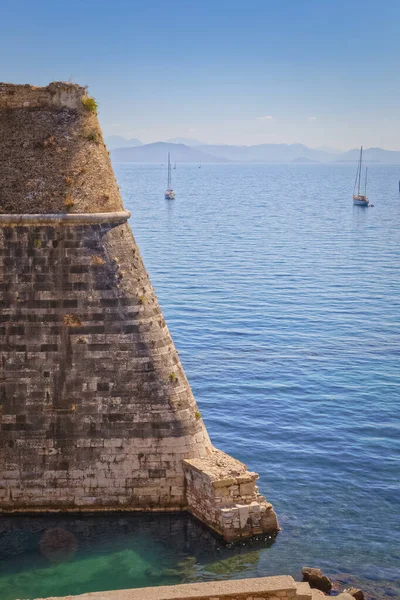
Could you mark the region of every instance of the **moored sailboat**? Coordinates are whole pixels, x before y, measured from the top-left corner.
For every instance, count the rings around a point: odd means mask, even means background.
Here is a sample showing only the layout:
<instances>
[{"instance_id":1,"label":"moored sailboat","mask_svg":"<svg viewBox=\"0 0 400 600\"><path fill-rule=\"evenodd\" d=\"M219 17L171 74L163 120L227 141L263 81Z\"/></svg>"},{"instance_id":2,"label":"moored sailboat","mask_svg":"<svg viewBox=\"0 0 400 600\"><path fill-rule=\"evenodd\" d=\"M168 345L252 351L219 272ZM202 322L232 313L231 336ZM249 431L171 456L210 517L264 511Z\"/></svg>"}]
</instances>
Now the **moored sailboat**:
<instances>
[{"instance_id":1,"label":"moored sailboat","mask_svg":"<svg viewBox=\"0 0 400 600\"><path fill-rule=\"evenodd\" d=\"M165 193L165 199L170 200L175 199L175 193L172 188L171 175L171 170L170 153L168 153L168 174L167 185L167 189Z\"/></svg>"},{"instance_id":2,"label":"moored sailboat","mask_svg":"<svg viewBox=\"0 0 400 600\"><path fill-rule=\"evenodd\" d=\"M367 167L366 170L365 175L364 194L361 194L360 190L361 186L362 162L362 158L363 150L362 145L360 151L360 156L358 166L354 187L353 196L353 201L354 205L364 206L369 207L369 201L366 195L367 179ZM355 193L357 189L357 194Z\"/></svg>"}]
</instances>

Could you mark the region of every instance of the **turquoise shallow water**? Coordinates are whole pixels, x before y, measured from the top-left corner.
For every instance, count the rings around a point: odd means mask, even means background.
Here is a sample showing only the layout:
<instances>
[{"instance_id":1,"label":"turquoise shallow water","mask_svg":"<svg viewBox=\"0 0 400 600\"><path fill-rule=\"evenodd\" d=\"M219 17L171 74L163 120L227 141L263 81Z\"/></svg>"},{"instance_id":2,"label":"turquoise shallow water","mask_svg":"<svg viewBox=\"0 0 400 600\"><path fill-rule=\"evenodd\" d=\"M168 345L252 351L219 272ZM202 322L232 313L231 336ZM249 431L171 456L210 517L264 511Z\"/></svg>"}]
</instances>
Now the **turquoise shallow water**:
<instances>
[{"instance_id":1,"label":"turquoise shallow water","mask_svg":"<svg viewBox=\"0 0 400 600\"><path fill-rule=\"evenodd\" d=\"M226 549L187 517L13 518L0 520L0 600L207 579L289 573L299 578L302 565L318 566L334 578L362 586L374 598L400 598L400 221L399 168L380 165L370 166L370 198L375 208L352 207L353 165L201 165L179 165L174 172L176 201L164 202L165 170L158 165L115 165L126 207L132 210L132 228L213 442L260 473L260 489L277 509L282 529L277 539Z\"/></svg>"}]
</instances>

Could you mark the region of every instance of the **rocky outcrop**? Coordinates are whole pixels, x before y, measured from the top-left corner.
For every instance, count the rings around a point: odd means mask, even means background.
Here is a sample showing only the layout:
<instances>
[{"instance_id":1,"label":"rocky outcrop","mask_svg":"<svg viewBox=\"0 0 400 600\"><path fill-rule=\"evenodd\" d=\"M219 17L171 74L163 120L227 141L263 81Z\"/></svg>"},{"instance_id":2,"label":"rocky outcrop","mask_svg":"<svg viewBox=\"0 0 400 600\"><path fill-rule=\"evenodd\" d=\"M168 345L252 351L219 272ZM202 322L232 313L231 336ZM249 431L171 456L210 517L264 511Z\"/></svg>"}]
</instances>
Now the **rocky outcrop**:
<instances>
[{"instance_id":1,"label":"rocky outcrop","mask_svg":"<svg viewBox=\"0 0 400 600\"><path fill-rule=\"evenodd\" d=\"M332 584L330 580L327 576L323 575L322 571L318 568L304 567L302 570L303 577L303 581L308 582L311 588L315 588L320 590L325 593L329 593L332 588Z\"/></svg>"},{"instance_id":2,"label":"rocky outcrop","mask_svg":"<svg viewBox=\"0 0 400 600\"><path fill-rule=\"evenodd\" d=\"M351 596L356 600L364 600L364 594L361 589L353 587L346 589L343 591Z\"/></svg>"}]
</instances>

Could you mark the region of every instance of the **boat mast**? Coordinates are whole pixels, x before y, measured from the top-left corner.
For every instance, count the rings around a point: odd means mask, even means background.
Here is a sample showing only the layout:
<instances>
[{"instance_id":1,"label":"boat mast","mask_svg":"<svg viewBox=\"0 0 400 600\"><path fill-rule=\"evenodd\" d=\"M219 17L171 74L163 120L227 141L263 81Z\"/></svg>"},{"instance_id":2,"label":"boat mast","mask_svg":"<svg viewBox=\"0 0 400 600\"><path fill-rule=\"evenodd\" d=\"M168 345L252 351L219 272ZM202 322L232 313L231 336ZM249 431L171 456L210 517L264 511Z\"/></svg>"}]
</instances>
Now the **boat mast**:
<instances>
[{"instance_id":1,"label":"boat mast","mask_svg":"<svg viewBox=\"0 0 400 600\"><path fill-rule=\"evenodd\" d=\"M367 177L368 167L366 167L365 176L365 180L364 193L365 198L367 194L367 192L366 194L367 186Z\"/></svg>"},{"instance_id":2,"label":"boat mast","mask_svg":"<svg viewBox=\"0 0 400 600\"><path fill-rule=\"evenodd\" d=\"M170 153L168 153L168 174L167 189L170 190L171 188L171 168L170 157Z\"/></svg>"},{"instance_id":3,"label":"boat mast","mask_svg":"<svg viewBox=\"0 0 400 600\"><path fill-rule=\"evenodd\" d=\"M360 154L359 168L358 179L358 197L360 194L361 177L362 163L362 156L363 148L361 145Z\"/></svg>"}]
</instances>

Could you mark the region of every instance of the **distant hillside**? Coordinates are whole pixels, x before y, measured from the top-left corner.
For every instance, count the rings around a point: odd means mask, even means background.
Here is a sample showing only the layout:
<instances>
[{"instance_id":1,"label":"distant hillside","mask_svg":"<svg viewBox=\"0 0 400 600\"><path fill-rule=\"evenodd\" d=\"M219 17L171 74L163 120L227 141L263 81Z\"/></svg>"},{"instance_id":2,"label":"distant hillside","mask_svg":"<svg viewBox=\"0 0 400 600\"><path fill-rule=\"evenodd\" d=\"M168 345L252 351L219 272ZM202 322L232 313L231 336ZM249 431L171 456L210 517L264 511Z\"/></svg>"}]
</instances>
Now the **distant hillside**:
<instances>
[{"instance_id":1,"label":"distant hillside","mask_svg":"<svg viewBox=\"0 0 400 600\"><path fill-rule=\"evenodd\" d=\"M400 164L400 151L392 151L386 150L379 148L369 148L363 150L363 159L367 162L379 162L387 164ZM335 162L355 162L359 160L360 149L353 149L349 151L336 156L335 157Z\"/></svg>"},{"instance_id":2,"label":"distant hillside","mask_svg":"<svg viewBox=\"0 0 400 600\"><path fill-rule=\"evenodd\" d=\"M182 144L175 144L163 142L159 142L132 148L117 148L112 151L112 158L117 162L157 162L166 163L168 152L171 152L171 162L218 162L227 161L225 160L194 148L189 147Z\"/></svg>"},{"instance_id":3,"label":"distant hillside","mask_svg":"<svg viewBox=\"0 0 400 600\"><path fill-rule=\"evenodd\" d=\"M129 147L135 147L143 145L141 141L135 138L131 139L127 139L121 136L115 135L113 136L109 136L104 139L105 143L108 149L111 150L116 148Z\"/></svg>"},{"instance_id":4,"label":"distant hillside","mask_svg":"<svg viewBox=\"0 0 400 600\"><path fill-rule=\"evenodd\" d=\"M331 155L323 151L309 148L301 144L261 144L263 145L247 146L207 145L198 147L196 149L221 157L236 161L257 162L291 162L299 158L303 159L305 158L316 161L327 162L334 160L337 156Z\"/></svg>"},{"instance_id":5,"label":"distant hillside","mask_svg":"<svg viewBox=\"0 0 400 600\"><path fill-rule=\"evenodd\" d=\"M249 146L217 145L204 145L190 146L197 141L188 139L186 144L169 141L143 145L139 140L128 140L119 136L112 136L105 139L115 161L136 162L166 162L167 152L171 152L172 161L183 162L277 162L285 163L290 162L300 163L315 162L327 163L340 162L346 163L359 161L359 148L344 152L329 152L325 149L319 148L310 148L302 144L264 144ZM400 164L400 151L390 151L379 148L369 148L364 150L364 158L366 162L390 164ZM185 138L173 138L177 141Z\"/></svg>"}]
</instances>

